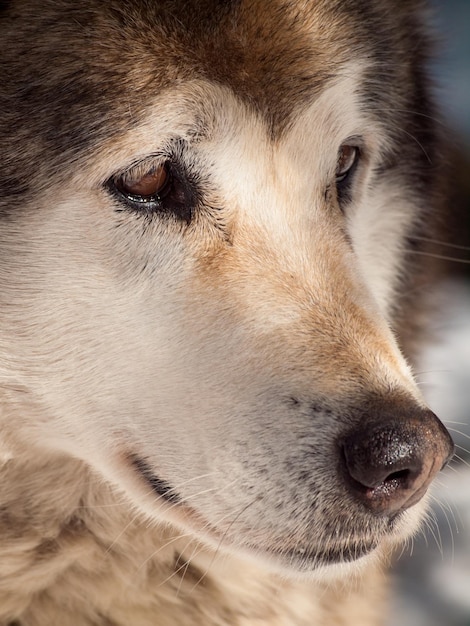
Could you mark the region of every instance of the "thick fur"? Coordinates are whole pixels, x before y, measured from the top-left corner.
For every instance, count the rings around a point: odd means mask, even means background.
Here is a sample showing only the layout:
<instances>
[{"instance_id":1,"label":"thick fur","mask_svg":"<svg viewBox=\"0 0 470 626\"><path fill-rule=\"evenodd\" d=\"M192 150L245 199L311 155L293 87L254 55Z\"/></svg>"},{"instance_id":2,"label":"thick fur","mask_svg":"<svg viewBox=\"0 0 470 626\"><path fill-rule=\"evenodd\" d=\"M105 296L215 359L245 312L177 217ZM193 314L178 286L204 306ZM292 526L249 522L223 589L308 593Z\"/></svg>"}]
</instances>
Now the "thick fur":
<instances>
[{"instance_id":1,"label":"thick fur","mask_svg":"<svg viewBox=\"0 0 470 626\"><path fill-rule=\"evenodd\" d=\"M337 443L352 428L391 413L425 409L399 345L405 349L416 333L420 299L430 267L423 254L438 217L439 145L425 72L427 44L422 3L405 0L232 1L98 0L12 0L1 4L0 251L0 623L4 626L300 626L380 624L383 613L382 567L391 549L416 531L423 512L422 503L391 517L373 514L354 500L342 479ZM178 185L176 208L133 209L112 186L117 176L136 167L150 168L163 161L172 163ZM346 198L340 198L335 179L339 147L353 140L360 143L361 159Z\"/></svg>"}]
</instances>

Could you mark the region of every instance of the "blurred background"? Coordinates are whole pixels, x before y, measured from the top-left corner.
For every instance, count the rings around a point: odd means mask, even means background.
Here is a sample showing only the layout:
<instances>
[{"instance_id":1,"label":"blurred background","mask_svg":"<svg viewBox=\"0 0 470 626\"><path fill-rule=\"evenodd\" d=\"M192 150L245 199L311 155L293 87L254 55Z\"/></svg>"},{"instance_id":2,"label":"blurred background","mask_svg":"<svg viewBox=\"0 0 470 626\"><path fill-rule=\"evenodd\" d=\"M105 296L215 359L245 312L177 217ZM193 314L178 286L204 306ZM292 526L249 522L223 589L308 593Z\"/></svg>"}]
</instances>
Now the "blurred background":
<instances>
[{"instance_id":1,"label":"blurred background","mask_svg":"<svg viewBox=\"0 0 470 626\"><path fill-rule=\"evenodd\" d=\"M432 409L445 421L457 445L455 460L438 479L432 493L432 512L424 532L409 545L395 565L393 579L395 589L389 626L470 626L470 0L431 0L434 8L433 20L438 37L437 58L433 65L437 97L445 117L453 152L453 173L455 193L449 200L459 218L453 247L447 246L442 254L461 260L447 262L448 272L444 283L430 296L440 305L433 321L433 341L425 348L417 370L417 379Z\"/></svg>"}]
</instances>

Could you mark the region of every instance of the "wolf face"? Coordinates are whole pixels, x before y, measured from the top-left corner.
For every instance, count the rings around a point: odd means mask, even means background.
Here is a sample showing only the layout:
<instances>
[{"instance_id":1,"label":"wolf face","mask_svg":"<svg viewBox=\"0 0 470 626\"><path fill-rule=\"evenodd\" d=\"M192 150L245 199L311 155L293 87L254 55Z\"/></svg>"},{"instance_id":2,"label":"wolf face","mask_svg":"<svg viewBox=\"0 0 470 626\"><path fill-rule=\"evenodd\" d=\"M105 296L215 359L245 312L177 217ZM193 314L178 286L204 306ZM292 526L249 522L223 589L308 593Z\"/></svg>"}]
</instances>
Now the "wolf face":
<instances>
[{"instance_id":1,"label":"wolf face","mask_svg":"<svg viewBox=\"0 0 470 626\"><path fill-rule=\"evenodd\" d=\"M0 146L3 156L0 294L2 385L5 390L5 431L51 453L58 450L82 459L125 492L135 506L155 520L173 523L216 547L255 556L288 573L313 572L326 565L358 560L415 531L423 506L416 504L453 450L444 427L425 406L395 339L394 326L406 303L402 295L422 273L406 252L412 239L429 227L435 174L427 159L437 151L422 70L416 64L425 53L416 45L417 8L400 3L393 16L378 2L201 3L196 16L189 3L88 2L45 2L39 17L30 2L13 2L3 11L4 117Z\"/></svg>"}]
</instances>

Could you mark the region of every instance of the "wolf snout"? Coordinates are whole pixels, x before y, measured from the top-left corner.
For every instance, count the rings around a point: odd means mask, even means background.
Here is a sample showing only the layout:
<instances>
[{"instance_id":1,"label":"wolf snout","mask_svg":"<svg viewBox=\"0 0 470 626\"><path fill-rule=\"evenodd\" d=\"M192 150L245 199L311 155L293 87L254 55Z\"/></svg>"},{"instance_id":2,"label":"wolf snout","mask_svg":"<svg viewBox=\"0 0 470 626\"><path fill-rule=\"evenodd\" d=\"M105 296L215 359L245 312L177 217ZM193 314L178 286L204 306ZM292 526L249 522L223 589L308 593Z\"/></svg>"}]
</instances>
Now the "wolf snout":
<instances>
[{"instance_id":1,"label":"wolf snout","mask_svg":"<svg viewBox=\"0 0 470 626\"><path fill-rule=\"evenodd\" d=\"M342 445L342 455L348 488L351 494L372 512L379 514L392 514L416 504L425 493L436 473L443 468L453 455L454 447L451 437L441 422L431 411L419 409L410 417L389 417L384 420L378 419L371 427L371 419L367 419L344 439Z\"/></svg>"}]
</instances>

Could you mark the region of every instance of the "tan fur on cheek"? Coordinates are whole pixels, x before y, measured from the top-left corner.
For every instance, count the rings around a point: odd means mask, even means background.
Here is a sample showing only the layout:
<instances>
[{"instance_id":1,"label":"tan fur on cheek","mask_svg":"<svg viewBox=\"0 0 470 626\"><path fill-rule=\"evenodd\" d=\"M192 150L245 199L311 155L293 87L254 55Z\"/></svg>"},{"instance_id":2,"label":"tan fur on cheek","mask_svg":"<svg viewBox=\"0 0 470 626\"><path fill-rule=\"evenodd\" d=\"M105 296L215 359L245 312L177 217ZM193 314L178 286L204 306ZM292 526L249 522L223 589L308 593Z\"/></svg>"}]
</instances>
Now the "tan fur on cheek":
<instances>
[{"instance_id":1,"label":"tan fur on cheek","mask_svg":"<svg viewBox=\"0 0 470 626\"><path fill-rule=\"evenodd\" d=\"M191 288L208 295L216 308L220 306L219 321L226 315L228 325L238 326L257 338L255 342L261 355L263 336L266 352L273 358L272 351L279 349L284 365L289 368L289 357L299 372L310 372L312 382L319 386L319 392L329 395L338 391L338 375L343 367L341 393L345 395L355 387L354 378L369 378L371 386L387 384L395 377L395 384L403 384L412 390L409 374L386 326L377 314L374 302L365 295L366 289L353 271L354 261L345 241L341 239L341 232L332 223L330 236L324 235L321 241L313 237L302 251L298 245L295 253L274 247L265 233L245 229L237 231L230 246L221 246L211 255L202 257L198 265L198 279ZM378 364L387 382L380 383L377 374Z\"/></svg>"}]
</instances>

